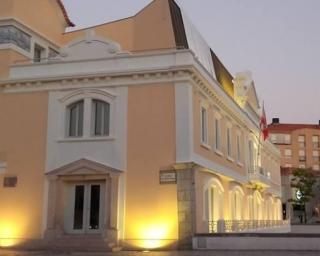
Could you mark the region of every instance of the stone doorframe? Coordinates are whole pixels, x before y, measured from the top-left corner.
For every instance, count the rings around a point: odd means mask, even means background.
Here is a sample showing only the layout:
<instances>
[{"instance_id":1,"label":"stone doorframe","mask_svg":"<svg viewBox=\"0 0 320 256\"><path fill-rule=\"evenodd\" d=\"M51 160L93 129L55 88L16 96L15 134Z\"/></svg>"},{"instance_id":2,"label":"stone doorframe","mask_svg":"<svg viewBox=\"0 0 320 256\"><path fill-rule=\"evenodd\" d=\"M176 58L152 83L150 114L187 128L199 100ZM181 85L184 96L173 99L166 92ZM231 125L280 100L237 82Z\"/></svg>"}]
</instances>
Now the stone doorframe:
<instances>
[{"instance_id":1,"label":"stone doorframe","mask_svg":"<svg viewBox=\"0 0 320 256\"><path fill-rule=\"evenodd\" d=\"M44 237L47 240L52 240L57 238L64 234L65 234L64 227L64 203L65 189L68 182L101 181L105 181L105 213L102 231L102 235L105 241L112 242L118 242L119 236L118 222L119 214L119 179L122 171L118 170L90 160L85 159L81 159L51 171L46 174L48 185L47 215L46 226Z\"/></svg>"}]
</instances>

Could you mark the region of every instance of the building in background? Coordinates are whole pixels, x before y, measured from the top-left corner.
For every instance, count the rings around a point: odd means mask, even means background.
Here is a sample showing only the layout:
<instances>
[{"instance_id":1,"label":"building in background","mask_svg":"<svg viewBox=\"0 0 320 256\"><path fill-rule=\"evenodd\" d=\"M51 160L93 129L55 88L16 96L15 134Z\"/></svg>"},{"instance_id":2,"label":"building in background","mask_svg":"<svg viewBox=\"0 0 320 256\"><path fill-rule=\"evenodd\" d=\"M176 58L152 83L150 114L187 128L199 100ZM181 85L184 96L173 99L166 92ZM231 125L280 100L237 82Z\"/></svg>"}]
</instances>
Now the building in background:
<instances>
[{"instance_id":1,"label":"building in background","mask_svg":"<svg viewBox=\"0 0 320 256\"><path fill-rule=\"evenodd\" d=\"M134 16L90 28L64 33L66 28L72 25L60 0L2 0L0 11L0 163L0 246L35 246L103 248L119 246L149 249L178 246L190 248L193 235L197 233L226 232L260 232L266 229L281 232L287 230L287 223L282 221L281 208L280 152L270 141L260 141L259 117L260 107L254 84L248 71L232 76L177 4L171 0L155 0Z\"/></svg>"},{"instance_id":2,"label":"building in background","mask_svg":"<svg viewBox=\"0 0 320 256\"><path fill-rule=\"evenodd\" d=\"M281 158L281 175L283 194L282 200L285 217L291 219L293 223L300 222L299 216L301 216L301 211L293 211L288 200L296 196L296 191L290 187L292 176L292 171L297 168L308 168L312 169L316 176L320 176L320 123L312 125L313 124L288 124L280 123L280 118L273 118L272 122L268 127L272 142L279 147ZM314 216L315 208L319 209L320 203L320 198L318 192L314 199L307 204L307 218L313 220L312 217Z\"/></svg>"}]
</instances>

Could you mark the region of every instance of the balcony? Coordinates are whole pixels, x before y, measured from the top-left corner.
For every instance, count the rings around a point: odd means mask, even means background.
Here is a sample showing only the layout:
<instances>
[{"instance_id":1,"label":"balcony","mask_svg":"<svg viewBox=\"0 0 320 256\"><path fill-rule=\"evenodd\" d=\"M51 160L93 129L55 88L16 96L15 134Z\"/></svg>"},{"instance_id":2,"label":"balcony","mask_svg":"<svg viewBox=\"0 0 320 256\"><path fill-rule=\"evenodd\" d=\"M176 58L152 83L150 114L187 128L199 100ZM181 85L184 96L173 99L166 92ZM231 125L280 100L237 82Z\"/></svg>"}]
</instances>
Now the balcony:
<instances>
[{"instance_id":1,"label":"balcony","mask_svg":"<svg viewBox=\"0 0 320 256\"><path fill-rule=\"evenodd\" d=\"M262 167L258 166L253 166L249 168L248 173L248 177L250 181L251 182L260 186L265 187L269 187L270 185L270 173L264 170Z\"/></svg>"},{"instance_id":2,"label":"balcony","mask_svg":"<svg viewBox=\"0 0 320 256\"><path fill-rule=\"evenodd\" d=\"M273 230L280 229L285 230L290 229L290 220L220 220L216 221L209 221L209 233L235 233L258 232L263 232L267 230Z\"/></svg>"}]
</instances>

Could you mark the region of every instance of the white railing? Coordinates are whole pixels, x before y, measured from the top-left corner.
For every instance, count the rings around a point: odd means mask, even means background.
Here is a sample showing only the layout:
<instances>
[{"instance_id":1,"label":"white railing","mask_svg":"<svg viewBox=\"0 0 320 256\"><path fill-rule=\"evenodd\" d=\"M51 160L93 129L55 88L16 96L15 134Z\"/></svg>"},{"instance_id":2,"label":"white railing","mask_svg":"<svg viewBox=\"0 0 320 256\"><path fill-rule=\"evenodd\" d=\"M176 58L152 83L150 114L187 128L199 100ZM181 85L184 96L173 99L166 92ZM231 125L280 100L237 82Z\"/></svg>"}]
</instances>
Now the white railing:
<instances>
[{"instance_id":1,"label":"white railing","mask_svg":"<svg viewBox=\"0 0 320 256\"><path fill-rule=\"evenodd\" d=\"M259 166L251 166L250 168L249 166L248 173L250 174L259 175L263 176L268 177L268 172L261 167Z\"/></svg>"},{"instance_id":2,"label":"white railing","mask_svg":"<svg viewBox=\"0 0 320 256\"><path fill-rule=\"evenodd\" d=\"M261 231L270 229L275 228L289 228L290 226L290 220L221 220L217 221L209 221L209 233L230 233L253 232L261 232Z\"/></svg>"},{"instance_id":3,"label":"white railing","mask_svg":"<svg viewBox=\"0 0 320 256\"><path fill-rule=\"evenodd\" d=\"M265 185L269 185L271 177L269 172L266 171L266 170L259 166L250 166L248 170L248 175L250 180L256 182L261 182L267 184Z\"/></svg>"}]
</instances>

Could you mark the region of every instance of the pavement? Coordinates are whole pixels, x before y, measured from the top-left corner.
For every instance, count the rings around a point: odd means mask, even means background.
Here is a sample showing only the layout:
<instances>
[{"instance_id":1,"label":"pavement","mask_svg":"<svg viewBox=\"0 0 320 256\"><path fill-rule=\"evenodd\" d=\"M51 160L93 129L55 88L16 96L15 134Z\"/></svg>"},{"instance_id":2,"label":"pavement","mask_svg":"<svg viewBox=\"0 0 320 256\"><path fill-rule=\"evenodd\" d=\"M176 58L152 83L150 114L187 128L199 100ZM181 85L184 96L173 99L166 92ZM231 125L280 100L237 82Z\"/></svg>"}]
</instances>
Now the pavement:
<instances>
[{"instance_id":1,"label":"pavement","mask_svg":"<svg viewBox=\"0 0 320 256\"><path fill-rule=\"evenodd\" d=\"M61 252L43 251L18 251L4 250L0 250L0 256L271 256L299 256L303 255L308 256L320 256L320 251L225 251L227 250L221 251L170 251L148 252L124 251L118 252L106 252L102 253L82 252L65 253Z\"/></svg>"}]
</instances>

